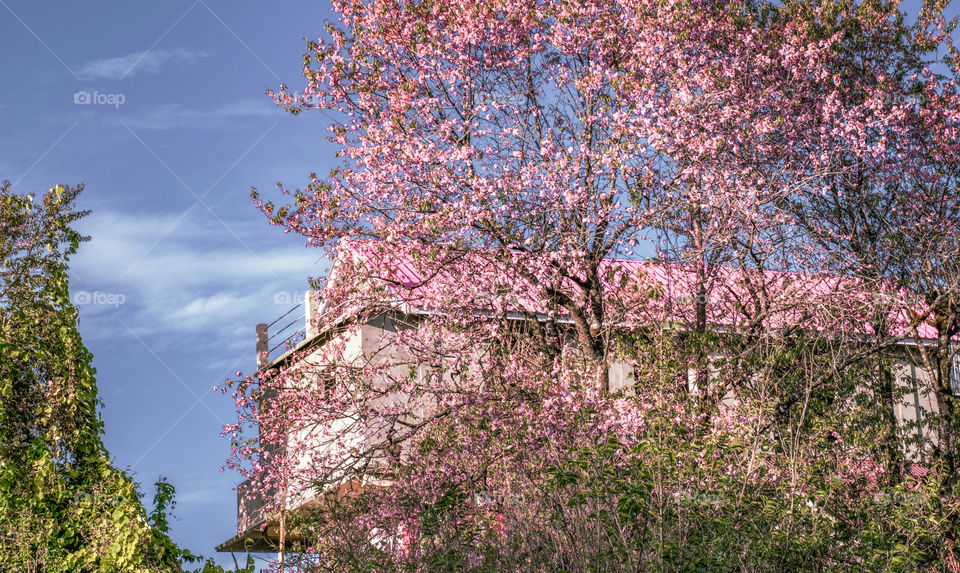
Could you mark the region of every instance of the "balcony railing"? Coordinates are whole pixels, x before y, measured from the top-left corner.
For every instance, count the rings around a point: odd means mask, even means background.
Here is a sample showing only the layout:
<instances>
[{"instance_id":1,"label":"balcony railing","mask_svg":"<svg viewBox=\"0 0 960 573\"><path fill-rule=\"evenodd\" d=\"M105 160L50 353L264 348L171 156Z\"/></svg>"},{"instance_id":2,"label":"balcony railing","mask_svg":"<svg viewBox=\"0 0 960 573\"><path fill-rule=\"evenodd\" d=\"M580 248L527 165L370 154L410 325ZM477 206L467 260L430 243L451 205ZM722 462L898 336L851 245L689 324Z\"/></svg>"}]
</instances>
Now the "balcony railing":
<instances>
[{"instance_id":1,"label":"balcony railing","mask_svg":"<svg viewBox=\"0 0 960 573\"><path fill-rule=\"evenodd\" d=\"M313 335L313 319L318 307L317 293L308 290L300 301L270 323L257 324L256 331L257 365L259 370L266 367L271 363L271 356L280 356L294 349L299 343Z\"/></svg>"}]
</instances>

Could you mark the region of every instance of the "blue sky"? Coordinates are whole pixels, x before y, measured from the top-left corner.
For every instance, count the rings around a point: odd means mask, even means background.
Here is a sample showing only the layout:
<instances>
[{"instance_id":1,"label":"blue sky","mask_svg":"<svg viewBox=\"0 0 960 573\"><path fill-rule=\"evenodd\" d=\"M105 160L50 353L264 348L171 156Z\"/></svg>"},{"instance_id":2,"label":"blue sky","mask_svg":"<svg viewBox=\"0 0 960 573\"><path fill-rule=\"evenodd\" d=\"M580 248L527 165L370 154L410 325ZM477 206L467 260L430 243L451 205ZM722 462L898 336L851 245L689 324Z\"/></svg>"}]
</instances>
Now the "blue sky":
<instances>
[{"instance_id":1,"label":"blue sky","mask_svg":"<svg viewBox=\"0 0 960 573\"><path fill-rule=\"evenodd\" d=\"M218 436L222 425L235 420L230 398L210 390L239 370L254 370L254 324L271 321L290 306L282 303L306 289L308 277L323 274L327 265L318 250L305 248L301 239L269 226L249 199L250 187L271 191L278 181L297 187L311 171L326 172L333 166L334 149L325 143L326 116L312 111L295 118L276 107L263 91L281 85L300 86L304 37L317 37L329 15L327 2L227 2L219 0L139 2L56 3L0 0L0 53L4 53L0 78L0 180L9 179L18 192L41 192L59 183L87 185L79 205L93 211L78 227L92 238L74 259L71 272L73 297L86 292L90 302L78 301L81 334L95 356L108 448L119 468L130 468L148 496L157 477L165 476L177 487L178 501L173 538L194 552L213 555L213 546L235 534L235 473L218 471L229 453L228 441Z\"/></svg>"},{"instance_id":2,"label":"blue sky","mask_svg":"<svg viewBox=\"0 0 960 573\"><path fill-rule=\"evenodd\" d=\"M297 187L311 172L324 173L334 166L334 148L325 142L326 115L309 111L295 118L276 107L263 91L285 82L295 90L300 84L304 37L317 37L329 15L326 1L274 3L201 0L150 2L57 3L0 0L0 51L4 54L0 79L0 178L13 181L18 192L40 192L58 183L87 185L79 203L93 213L78 226L93 238L73 261L73 294L86 293L90 302L79 304L81 333L96 359L108 448L119 467L130 469L149 496L154 480L165 475L179 491L173 538L194 552L213 555L213 546L235 534L235 473L218 471L229 453L229 443L218 435L223 424L235 420L231 399L211 391L238 370L254 370L254 324L273 320L289 307L286 302L307 288L307 277L322 275L327 267L319 251L305 248L301 239L269 226L249 200L250 187L269 190L278 182Z\"/></svg>"}]
</instances>

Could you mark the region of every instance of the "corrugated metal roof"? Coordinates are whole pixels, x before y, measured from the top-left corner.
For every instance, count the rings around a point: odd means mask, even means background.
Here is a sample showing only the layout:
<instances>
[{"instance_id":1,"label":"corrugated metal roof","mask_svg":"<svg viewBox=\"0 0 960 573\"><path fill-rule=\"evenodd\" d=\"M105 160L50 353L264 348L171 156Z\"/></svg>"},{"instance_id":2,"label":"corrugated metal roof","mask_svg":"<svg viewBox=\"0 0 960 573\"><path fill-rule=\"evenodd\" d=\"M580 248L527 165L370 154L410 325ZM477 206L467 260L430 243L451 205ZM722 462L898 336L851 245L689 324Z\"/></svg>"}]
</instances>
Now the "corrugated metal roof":
<instances>
[{"instance_id":1,"label":"corrugated metal roof","mask_svg":"<svg viewBox=\"0 0 960 573\"><path fill-rule=\"evenodd\" d=\"M861 309L889 309L887 320L893 335L905 338L914 337L908 326L911 310L922 310L917 302L907 304L909 293L896 287L870 288L860 279L835 275L746 270L725 266L706 268L708 323L734 329L761 315L765 327L782 328L802 324L818 329L835 328L847 321L841 330L858 335L873 335L872 328L865 320L859 324L848 323L857 314L845 315L843 306L861 305ZM511 311L544 314L557 313L543 301L542 288L524 276L524 253L514 252L518 264L503 267L500 252L481 250L456 252L448 263L437 263L414 248L374 241L344 241L338 247L338 258L349 254L354 261L363 265L371 278L380 281L395 298L395 303L427 311L448 308L458 302L471 305L478 311L506 312ZM634 303L619 322L643 321L653 318L682 322L689 319L697 289L697 274L694 266L632 259L604 259L599 270L606 291L626 293L622 301ZM935 329L925 322L918 329L920 338L935 338ZM574 292L573 281L568 279L567 289Z\"/></svg>"}]
</instances>

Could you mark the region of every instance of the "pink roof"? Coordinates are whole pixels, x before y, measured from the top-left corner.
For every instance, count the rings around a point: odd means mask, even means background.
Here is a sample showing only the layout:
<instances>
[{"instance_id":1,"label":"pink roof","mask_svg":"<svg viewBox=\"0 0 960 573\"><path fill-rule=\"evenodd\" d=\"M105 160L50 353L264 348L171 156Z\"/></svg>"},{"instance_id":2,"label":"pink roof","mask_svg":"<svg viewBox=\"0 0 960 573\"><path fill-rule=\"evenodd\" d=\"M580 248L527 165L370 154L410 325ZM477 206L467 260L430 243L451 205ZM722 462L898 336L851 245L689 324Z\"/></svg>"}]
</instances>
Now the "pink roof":
<instances>
[{"instance_id":1,"label":"pink roof","mask_svg":"<svg viewBox=\"0 0 960 573\"><path fill-rule=\"evenodd\" d=\"M395 304L409 311L429 312L456 308L495 313L533 313L563 318L564 310L546 305L545 285L560 285L565 292L577 293L580 289L571 278L561 279L555 268L561 265L568 273L572 258L556 256L553 262L516 252L510 254L517 263L505 266L495 251L478 250L446 254L450 259L441 265L417 249L372 241L342 241L337 250L337 266L348 260L363 267L364 274ZM914 338L908 322L924 305L911 300L906 291L886 284L873 288L860 279L833 275L744 270L723 266L706 269L708 324L725 329L746 329L754 322L766 328L810 328L867 337L874 334L871 323L885 315L892 335L905 339ZM605 259L598 270L607 296L604 301L605 321L618 324L653 324L666 321L691 324L695 306L696 272L692 266L627 259ZM935 338L936 330L926 322L918 327L920 338ZM337 283L335 269L327 288Z\"/></svg>"}]
</instances>

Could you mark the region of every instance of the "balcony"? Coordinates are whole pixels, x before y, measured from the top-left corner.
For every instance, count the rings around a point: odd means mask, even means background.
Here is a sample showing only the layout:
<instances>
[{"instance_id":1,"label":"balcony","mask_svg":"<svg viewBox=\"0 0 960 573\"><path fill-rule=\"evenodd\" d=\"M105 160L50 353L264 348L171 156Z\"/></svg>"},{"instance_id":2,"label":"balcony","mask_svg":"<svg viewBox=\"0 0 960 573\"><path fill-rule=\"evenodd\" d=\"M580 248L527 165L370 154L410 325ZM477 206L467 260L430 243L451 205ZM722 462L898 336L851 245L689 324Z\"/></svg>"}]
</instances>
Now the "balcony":
<instances>
[{"instance_id":1,"label":"balcony","mask_svg":"<svg viewBox=\"0 0 960 573\"><path fill-rule=\"evenodd\" d=\"M308 290L298 302L277 318L270 323L261 323L256 326L256 338L257 367L260 371L281 359L317 334L313 319L320 308L320 301L316 292Z\"/></svg>"},{"instance_id":2,"label":"balcony","mask_svg":"<svg viewBox=\"0 0 960 573\"><path fill-rule=\"evenodd\" d=\"M250 480L246 480L237 487L237 521L239 533L216 547L217 552L272 552L277 550L279 538L277 525L268 521L264 510L266 506L267 498L254 491L250 487Z\"/></svg>"}]
</instances>

